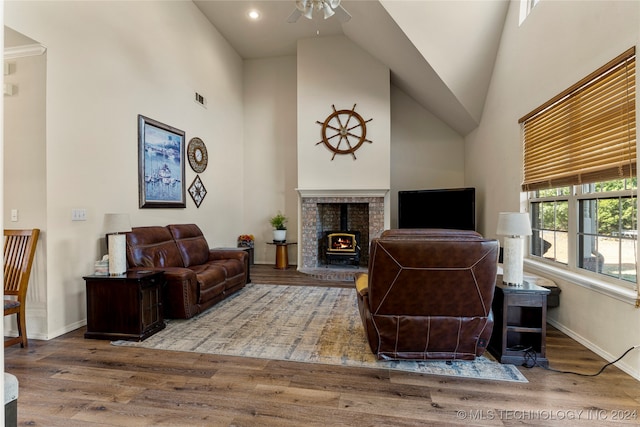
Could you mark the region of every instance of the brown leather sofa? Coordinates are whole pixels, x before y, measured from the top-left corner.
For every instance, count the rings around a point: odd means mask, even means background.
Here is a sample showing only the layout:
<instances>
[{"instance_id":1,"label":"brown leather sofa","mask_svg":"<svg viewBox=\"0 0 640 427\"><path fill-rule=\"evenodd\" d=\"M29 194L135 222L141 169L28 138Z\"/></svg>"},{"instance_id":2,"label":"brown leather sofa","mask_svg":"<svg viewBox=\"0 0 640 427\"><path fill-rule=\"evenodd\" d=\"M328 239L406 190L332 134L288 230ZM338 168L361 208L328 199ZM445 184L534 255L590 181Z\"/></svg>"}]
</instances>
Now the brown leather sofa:
<instances>
[{"instance_id":1,"label":"brown leather sofa","mask_svg":"<svg viewBox=\"0 0 640 427\"><path fill-rule=\"evenodd\" d=\"M478 233L470 231L433 229L400 229L386 231L371 241L368 271L355 277L359 310L371 351L380 359L419 359L472 360L483 354L490 339L493 323L491 308L496 280L499 245L497 241L485 239Z\"/></svg>"},{"instance_id":2,"label":"brown leather sofa","mask_svg":"<svg viewBox=\"0 0 640 427\"><path fill-rule=\"evenodd\" d=\"M189 318L203 311L244 287L247 282L248 256L244 250L222 249L210 249L199 227L193 223L180 225L134 227L127 235L127 256L128 268L132 270L163 270L167 281L164 293L163 311L165 318Z\"/></svg>"}]
</instances>

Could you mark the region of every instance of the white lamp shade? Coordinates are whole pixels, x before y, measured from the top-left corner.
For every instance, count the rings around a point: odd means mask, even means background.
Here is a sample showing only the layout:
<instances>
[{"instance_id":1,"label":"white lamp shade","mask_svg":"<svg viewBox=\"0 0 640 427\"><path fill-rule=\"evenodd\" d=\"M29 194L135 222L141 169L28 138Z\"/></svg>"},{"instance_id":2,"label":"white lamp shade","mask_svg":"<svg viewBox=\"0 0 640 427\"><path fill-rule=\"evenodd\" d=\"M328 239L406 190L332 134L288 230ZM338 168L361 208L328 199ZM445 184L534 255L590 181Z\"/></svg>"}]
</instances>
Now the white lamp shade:
<instances>
[{"instance_id":1,"label":"white lamp shade","mask_svg":"<svg viewBox=\"0 0 640 427\"><path fill-rule=\"evenodd\" d=\"M128 214L112 213L106 213L104 219L104 234L123 233L132 231Z\"/></svg>"},{"instance_id":2,"label":"white lamp shade","mask_svg":"<svg viewBox=\"0 0 640 427\"><path fill-rule=\"evenodd\" d=\"M499 212L498 224L496 234L506 236L527 236L532 235L531 227L528 213L510 212Z\"/></svg>"}]
</instances>

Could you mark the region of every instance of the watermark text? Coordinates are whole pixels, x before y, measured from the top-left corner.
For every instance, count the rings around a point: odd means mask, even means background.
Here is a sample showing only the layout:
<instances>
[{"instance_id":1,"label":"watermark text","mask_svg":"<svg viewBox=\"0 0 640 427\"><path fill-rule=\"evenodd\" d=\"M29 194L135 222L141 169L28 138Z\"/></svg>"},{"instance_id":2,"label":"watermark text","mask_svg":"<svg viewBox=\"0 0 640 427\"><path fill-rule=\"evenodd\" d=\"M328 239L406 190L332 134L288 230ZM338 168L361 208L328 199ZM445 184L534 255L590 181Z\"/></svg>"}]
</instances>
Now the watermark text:
<instances>
[{"instance_id":1,"label":"watermark text","mask_svg":"<svg viewBox=\"0 0 640 427\"><path fill-rule=\"evenodd\" d=\"M580 409L566 410L559 410L555 409L547 410L542 409L528 410L479 409L481 410L457 410L456 417L461 420L475 421L488 420L538 421L557 420L574 420L613 421L626 421L638 419L638 410L619 409L621 410L592 409L584 410Z\"/></svg>"}]
</instances>

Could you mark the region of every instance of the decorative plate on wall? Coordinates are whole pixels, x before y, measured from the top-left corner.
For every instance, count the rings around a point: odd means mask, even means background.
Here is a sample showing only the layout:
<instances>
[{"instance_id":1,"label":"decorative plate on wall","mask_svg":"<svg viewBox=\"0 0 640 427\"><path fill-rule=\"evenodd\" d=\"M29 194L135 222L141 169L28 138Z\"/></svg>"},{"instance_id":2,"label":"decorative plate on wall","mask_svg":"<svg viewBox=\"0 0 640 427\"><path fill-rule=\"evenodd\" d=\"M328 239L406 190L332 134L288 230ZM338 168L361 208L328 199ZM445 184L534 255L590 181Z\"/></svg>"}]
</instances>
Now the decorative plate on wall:
<instances>
[{"instance_id":1,"label":"decorative plate on wall","mask_svg":"<svg viewBox=\"0 0 640 427\"><path fill-rule=\"evenodd\" d=\"M194 202L198 208L202 202L207 193L207 191L203 184L198 175L197 175L193 182L190 186L188 190Z\"/></svg>"},{"instance_id":2,"label":"decorative plate on wall","mask_svg":"<svg viewBox=\"0 0 640 427\"><path fill-rule=\"evenodd\" d=\"M332 105L333 112L328 116L324 122L319 121L315 122L322 125L321 135L323 139L315 145L323 144L334 153L331 160L334 160L336 154L352 154L354 161L356 157L354 153L365 142L373 143L371 140L366 139L366 123L373 119L364 120L361 115L355 112L356 103L351 110L338 110Z\"/></svg>"},{"instance_id":3,"label":"decorative plate on wall","mask_svg":"<svg viewBox=\"0 0 640 427\"><path fill-rule=\"evenodd\" d=\"M194 136L189 142L187 149L187 154L189 163L193 170L197 173L202 173L206 169L208 162L208 158L207 151L206 147L204 143L200 138Z\"/></svg>"}]
</instances>

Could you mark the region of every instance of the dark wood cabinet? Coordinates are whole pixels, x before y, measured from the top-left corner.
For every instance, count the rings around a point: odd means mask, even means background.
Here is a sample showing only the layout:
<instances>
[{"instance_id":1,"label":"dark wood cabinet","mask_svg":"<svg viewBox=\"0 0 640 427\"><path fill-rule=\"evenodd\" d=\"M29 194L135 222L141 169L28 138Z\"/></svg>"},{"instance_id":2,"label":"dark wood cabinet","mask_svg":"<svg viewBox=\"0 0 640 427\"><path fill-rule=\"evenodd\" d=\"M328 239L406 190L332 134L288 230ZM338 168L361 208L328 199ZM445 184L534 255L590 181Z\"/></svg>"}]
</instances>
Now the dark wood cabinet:
<instances>
[{"instance_id":1,"label":"dark wood cabinet","mask_svg":"<svg viewBox=\"0 0 640 427\"><path fill-rule=\"evenodd\" d=\"M502 363L508 363L517 365L530 364L535 363L541 366L548 366L548 361L546 357L546 320L547 296L550 292L549 289L526 282L521 286L510 286L502 283L502 278L499 274L497 281L492 307L494 316L494 325L489 347L490 352Z\"/></svg>"},{"instance_id":2,"label":"dark wood cabinet","mask_svg":"<svg viewBox=\"0 0 640 427\"><path fill-rule=\"evenodd\" d=\"M163 272L139 271L116 276L85 276L87 305L87 330L84 336L87 338L115 340L119 339L141 341L152 335L165 327L162 310L162 298L165 281Z\"/></svg>"}]
</instances>

